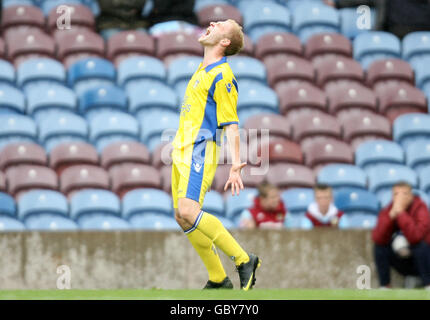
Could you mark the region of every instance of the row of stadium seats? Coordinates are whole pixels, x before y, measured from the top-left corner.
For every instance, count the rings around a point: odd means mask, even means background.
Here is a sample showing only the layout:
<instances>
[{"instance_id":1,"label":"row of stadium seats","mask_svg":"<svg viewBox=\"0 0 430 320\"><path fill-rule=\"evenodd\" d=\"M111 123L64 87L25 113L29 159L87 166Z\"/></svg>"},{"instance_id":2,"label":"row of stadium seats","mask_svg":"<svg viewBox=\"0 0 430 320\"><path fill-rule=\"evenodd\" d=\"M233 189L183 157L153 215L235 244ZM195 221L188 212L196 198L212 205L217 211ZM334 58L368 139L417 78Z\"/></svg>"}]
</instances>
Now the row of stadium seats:
<instances>
[{"instance_id":1,"label":"row of stadium seats","mask_svg":"<svg viewBox=\"0 0 430 320\"><path fill-rule=\"evenodd\" d=\"M3 0L1 4L3 11L9 7L20 6L30 6L38 8L42 11L45 16L47 16L55 9L59 6L65 4L69 6L84 6L91 10L91 15L96 16L100 15L100 8L97 0L66 0L68 1L60 0ZM40 16L36 14L34 17L36 21Z\"/></svg>"}]
</instances>

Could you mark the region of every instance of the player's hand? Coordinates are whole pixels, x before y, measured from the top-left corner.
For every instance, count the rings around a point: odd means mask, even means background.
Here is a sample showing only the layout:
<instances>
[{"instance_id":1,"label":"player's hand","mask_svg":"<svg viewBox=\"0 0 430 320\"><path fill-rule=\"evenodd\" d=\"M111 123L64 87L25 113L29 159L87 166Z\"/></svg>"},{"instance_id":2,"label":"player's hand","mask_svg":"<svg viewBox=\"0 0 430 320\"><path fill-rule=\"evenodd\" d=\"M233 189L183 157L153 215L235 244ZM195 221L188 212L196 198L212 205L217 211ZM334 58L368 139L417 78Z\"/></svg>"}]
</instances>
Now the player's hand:
<instances>
[{"instance_id":1,"label":"player's hand","mask_svg":"<svg viewBox=\"0 0 430 320\"><path fill-rule=\"evenodd\" d=\"M240 189L244 189L243 183L240 175L241 173L241 169L246 166L246 163L242 163L237 165L232 165L230 172L229 178L225 185L224 190L225 192L228 188L230 184L231 186L231 190L233 197L234 195L235 191L237 195L239 195Z\"/></svg>"}]
</instances>

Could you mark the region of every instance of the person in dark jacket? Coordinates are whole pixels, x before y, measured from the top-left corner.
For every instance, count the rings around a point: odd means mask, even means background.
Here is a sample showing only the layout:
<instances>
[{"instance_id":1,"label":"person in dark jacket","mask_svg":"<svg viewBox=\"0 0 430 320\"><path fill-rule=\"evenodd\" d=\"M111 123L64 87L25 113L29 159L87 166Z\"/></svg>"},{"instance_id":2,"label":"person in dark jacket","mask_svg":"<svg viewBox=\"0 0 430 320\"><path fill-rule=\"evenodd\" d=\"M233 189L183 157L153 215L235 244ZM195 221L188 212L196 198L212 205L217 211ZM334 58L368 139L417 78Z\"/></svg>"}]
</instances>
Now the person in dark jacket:
<instances>
[{"instance_id":1,"label":"person in dark jacket","mask_svg":"<svg viewBox=\"0 0 430 320\"><path fill-rule=\"evenodd\" d=\"M430 215L426 204L417 196L413 194L411 186L405 182L399 182L393 186L392 190L393 198L391 203L380 211L376 227L372 232L372 238L374 242L374 257L381 287L390 288L390 267L394 268L401 274L405 276L419 276L425 288L430 290ZM399 233L403 234L409 244L410 257L401 256L393 250L393 241Z\"/></svg>"}]
</instances>

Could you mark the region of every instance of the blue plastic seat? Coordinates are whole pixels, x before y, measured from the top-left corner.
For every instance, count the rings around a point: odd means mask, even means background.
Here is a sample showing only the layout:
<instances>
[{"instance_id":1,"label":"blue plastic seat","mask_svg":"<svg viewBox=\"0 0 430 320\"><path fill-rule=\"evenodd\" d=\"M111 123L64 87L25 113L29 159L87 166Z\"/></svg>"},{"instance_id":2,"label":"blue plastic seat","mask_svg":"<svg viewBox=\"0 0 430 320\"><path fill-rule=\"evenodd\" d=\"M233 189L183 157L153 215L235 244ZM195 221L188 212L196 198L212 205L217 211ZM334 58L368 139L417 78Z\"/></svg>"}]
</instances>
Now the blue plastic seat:
<instances>
[{"instance_id":1,"label":"blue plastic seat","mask_svg":"<svg viewBox=\"0 0 430 320\"><path fill-rule=\"evenodd\" d=\"M189 56L191 57L181 57L174 60L170 63L168 70L168 82L170 86L174 86L181 82L188 82L192 76L196 71L199 65L202 61L202 57Z\"/></svg>"},{"instance_id":2,"label":"blue plastic seat","mask_svg":"<svg viewBox=\"0 0 430 320\"><path fill-rule=\"evenodd\" d=\"M415 65L416 61L422 58L430 55L430 31L421 31L419 32L413 32L408 34L403 38L402 43L402 47L403 49L402 54L402 58L408 61L413 65Z\"/></svg>"},{"instance_id":3,"label":"blue plastic seat","mask_svg":"<svg viewBox=\"0 0 430 320\"><path fill-rule=\"evenodd\" d=\"M353 214L355 215L347 216L343 216L341 222L339 222L339 228L342 229L372 229L376 226L377 220L377 216L370 214Z\"/></svg>"},{"instance_id":4,"label":"blue plastic seat","mask_svg":"<svg viewBox=\"0 0 430 320\"><path fill-rule=\"evenodd\" d=\"M75 113L77 102L75 94L72 90L62 85L56 84L48 84L40 84L27 90L27 113L33 117L38 122L47 117L51 112L66 112Z\"/></svg>"},{"instance_id":5,"label":"blue plastic seat","mask_svg":"<svg viewBox=\"0 0 430 320\"><path fill-rule=\"evenodd\" d=\"M430 196L430 167L427 167L420 171L420 187L419 189L425 192Z\"/></svg>"},{"instance_id":6,"label":"blue plastic seat","mask_svg":"<svg viewBox=\"0 0 430 320\"><path fill-rule=\"evenodd\" d=\"M15 200L8 194L1 192L0 193L0 217L5 216L3 215L14 217L16 216L16 207Z\"/></svg>"},{"instance_id":7,"label":"blue plastic seat","mask_svg":"<svg viewBox=\"0 0 430 320\"><path fill-rule=\"evenodd\" d=\"M395 142L384 140L370 140L372 141L367 141L359 145L355 152L355 163L359 166L365 170L372 168L372 167L389 164L404 164L404 152L401 146Z\"/></svg>"},{"instance_id":8,"label":"blue plastic seat","mask_svg":"<svg viewBox=\"0 0 430 320\"><path fill-rule=\"evenodd\" d=\"M391 189L394 184L398 182L403 181L409 183L415 189L418 185L418 178L415 172L410 168L406 166L396 164L388 165L370 169L368 173L369 181L369 190L375 193L379 198L379 194L385 190Z\"/></svg>"},{"instance_id":9,"label":"blue plastic seat","mask_svg":"<svg viewBox=\"0 0 430 320\"><path fill-rule=\"evenodd\" d=\"M9 84L5 83L0 83L0 114L4 114L15 113L21 114L25 113L25 98L21 90L18 89Z\"/></svg>"},{"instance_id":10,"label":"blue plastic seat","mask_svg":"<svg viewBox=\"0 0 430 320\"><path fill-rule=\"evenodd\" d=\"M146 214L150 213L163 214L170 217L173 217L173 206L171 196L167 193L161 190L149 188L142 188L133 190L126 193L122 201L122 218L128 219L135 215Z\"/></svg>"},{"instance_id":11,"label":"blue plastic seat","mask_svg":"<svg viewBox=\"0 0 430 320\"><path fill-rule=\"evenodd\" d=\"M377 60L389 58L399 58L401 53L401 44L399 39L393 34L387 32L377 31L370 31L368 32L359 34L354 38L353 45L354 59L358 60L365 70L373 62Z\"/></svg>"},{"instance_id":12,"label":"blue plastic seat","mask_svg":"<svg viewBox=\"0 0 430 320\"><path fill-rule=\"evenodd\" d=\"M430 137L430 114L414 113L410 113L399 116L395 119L393 125L393 136L394 140L400 144L405 149L407 149L408 145L412 142L419 140L428 140Z\"/></svg>"},{"instance_id":13,"label":"blue plastic seat","mask_svg":"<svg viewBox=\"0 0 430 320\"><path fill-rule=\"evenodd\" d=\"M51 10L61 5L65 5L70 4L79 5L83 4L81 0L43 0L45 1L40 1L40 8L43 12L45 16L48 16Z\"/></svg>"},{"instance_id":14,"label":"blue plastic seat","mask_svg":"<svg viewBox=\"0 0 430 320\"><path fill-rule=\"evenodd\" d=\"M0 114L0 150L6 145L11 143L20 142L36 142L37 130L35 122L29 117L21 115L15 114Z\"/></svg>"},{"instance_id":15,"label":"blue plastic seat","mask_svg":"<svg viewBox=\"0 0 430 320\"><path fill-rule=\"evenodd\" d=\"M83 115L90 121L99 114L104 111L122 111L127 112L127 97L124 91L120 88L112 85L105 85L98 85L88 89L82 93L79 106L79 113Z\"/></svg>"},{"instance_id":16,"label":"blue plastic seat","mask_svg":"<svg viewBox=\"0 0 430 320\"><path fill-rule=\"evenodd\" d=\"M378 198L372 193L366 190L355 188L339 188L334 194L334 202L337 208L341 210L347 214L369 214L378 215L380 209L379 204Z\"/></svg>"},{"instance_id":17,"label":"blue plastic seat","mask_svg":"<svg viewBox=\"0 0 430 320\"><path fill-rule=\"evenodd\" d=\"M112 143L122 141L138 141L139 133L139 126L137 120L132 116L123 112L111 111L103 111L94 116L90 123L90 141L95 145L97 150L100 152L107 146Z\"/></svg>"},{"instance_id":18,"label":"blue plastic seat","mask_svg":"<svg viewBox=\"0 0 430 320\"><path fill-rule=\"evenodd\" d=\"M16 219L11 217L4 216L0 216L0 233L3 232L7 232L24 231L25 227L23 223Z\"/></svg>"},{"instance_id":19,"label":"blue plastic seat","mask_svg":"<svg viewBox=\"0 0 430 320\"><path fill-rule=\"evenodd\" d=\"M286 207L289 214L304 214L307 210L308 206L314 201L314 190L310 188L291 188L281 193L281 197Z\"/></svg>"},{"instance_id":20,"label":"blue plastic seat","mask_svg":"<svg viewBox=\"0 0 430 320\"><path fill-rule=\"evenodd\" d=\"M62 113L52 113L48 116L39 122L39 140L44 146L48 153L56 146L64 142L70 142L74 141L79 142L87 142L88 134L88 128L87 123L84 118L74 114L60 112Z\"/></svg>"},{"instance_id":21,"label":"blue plastic seat","mask_svg":"<svg viewBox=\"0 0 430 320\"><path fill-rule=\"evenodd\" d=\"M162 61L156 58L147 56L135 56L122 60L118 67L118 77L117 81L118 85L126 89L127 85L131 82L138 80L147 79L152 80L159 81L164 83L166 79L166 70Z\"/></svg>"},{"instance_id":22,"label":"blue plastic seat","mask_svg":"<svg viewBox=\"0 0 430 320\"><path fill-rule=\"evenodd\" d=\"M194 9L192 10L196 13L208 6L220 4L230 4L228 0L196 0L194 4Z\"/></svg>"},{"instance_id":23,"label":"blue plastic seat","mask_svg":"<svg viewBox=\"0 0 430 320\"><path fill-rule=\"evenodd\" d=\"M128 92L129 102L129 109L131 113L135 114L140 121L147 115L155 110L178 113L179 109L177 95L171 88L164 84L157 81L145 81L138 86L130 87Z\"/></svg>"},{"instance_id":24,"label":"blue plastic seat","mask_svg":"<svg viewBox=\"0 0 430 320\"><path fill-rule=\"evenodd\" d=\"M327 184L334 188L346 187L350 187L361 188L365 189L367 185L367 178L366 174L360 167L352 165L346 164L331 164L325 166L319 171L317 179L319 183Z\"/></svg>"},{"instance_id":25,"label":"blue plastic seat","mask_svg":"<svg viewBox=\"0 0 430 320\"><path fill-rule=\"evenodd\" d=\"M244 27L246 32L255 44L259 38L265 34L272 32L289 32L291 29L291 18L289 10L286 7L276 3L268 1L246 1L246 6L243 6Z\"/></svg>"},{"instance_id":26,"label":"blue plastic seat","mask_svg":"<svg viewBox=\"0 0 430 320\"><path fill-rule=\"evenodd\" d=\"M134 229L153 230L183 230L179 226L176 221L173 217L168 217L163 214L146 214L144 215L138 215L132 216L129 220L129 222Z\"/></svg>"},{"instance_id":27,"label":"blue plastic seat","mask_svg":"<svg viewBox=\"0 0 430 320\"><path fill-rule=\"evenodd\" d=\"M333 32L339 33L340 29L340 19L338 11L332 7L319 5L313 2L305 2L294 10L293 28L294 32L298 35L302 43L306 43L309 38L318 33Z\"/></svg>"},{"instance_id":28,"label":"blue plastic seat","mask_svg":"<svg viewBox=\"0 0 430 320\"><path fill-rule=\"evenodd\" d=\"M237 110L240 122L245 123L248 118L259 113L279 113L279 106L278 97L274 90L267 86L260 84L255 84L241 87L237 105Z\"/></svg>"},{"instance_id":29,"label":"blue plastic seat","mask_svg":"<svg viewBox=\"0 0 430 320\"><path fill-rule=\"evenodd\" d=\"M143 117L140 123L141 127L141 133L140 140L146 145L151 152L162 142L162 135L164 134L168 136L174 136L179 124L179 114L175 113L168 113L160 111L155 111Z\"/></svg>"},{"instance_id":30,"label":"blue plastic seat","mask_svg":"<svg viewBox=\"0 0 430 320\"><path fill-rule=\"evenodd\" d=\"M88 217L93 215L120 216L120 201L118 197L112 192L107 190L91 189L85 189L75 193L70 200L70 217L75 220L80 224L80 220L85 217Z\"/></svg>"},{"instance_id":31,"label":"blue plastic seat","mask_svg":"<svg viewBox=\"0 0 430 320\"><path fill-rule=\"evenodd\" d=\"M239 92L242 92L242 88L247 85L256 83L256 85L262 84L265 85L267 84L266 79L267 75L265 66L260 60L250 57L238 56L236 57L228 57L227 61L233 72L239 84Z\"/></svg>"},{"instance_id":32,"label":"blue plastic seat","mask_svg":"<svg viewBox=\"0 0 430 320\"><path fill-rule=\"evenodd\" d=\"M232 196L230 192L228 195L225 203L226 209L226 218L233 219L242 212L242 210L251 208L254 204L254 198L258 193L257 189L253 188L246 188L241 190L239 196Z\"/></svg>"},{"instance_id":33,"label":"blue plastic seat","mask_svg":"<svg viewBox=\"0 0 430 320\"><path fill-rule=\"evenodd\" d=\"M216 218L219 219L223 226L228 230L238 229L237 228L237 224L236 224L231 220L223 216L221 216L215 215Z\"/></svg>"},{"instance_id":34,"label":"blue plastic seat","mask_svg":"<svg viewBox=\"0 0 430 320\"><path fill-rule=\"evenodd\" d=\"M357 26L357 20L362 16L363 12L357 12L357 7L350 8L345 8L339 9L340 21L340 29L342 34L350 39L354 39L357 35L368 31L374 29L376 20L377 13L375 9L370 8L370 19L371 17L370 25L370 29L359 29Z\"/></svg>"},{"instance_id":35,"label":"blue plastic seat","mask_svg":"<svg viewBox=\"0 0 430 320\"><path fill-rule=\"evenodd\" d=\"M305 213L300 213L296 214L287 214L285 218L284 223L285 228L290 229L311 229L313 225L309 225L307 219L304 214Z\"/></svg>"},{"instance_id":36,"label":"blue plastic seat","mask_svg":"<svg viewBox=\"0 0 430 320\"><path fill-rule=\"evenodd\" d=\"M69 209L67 200L65 196L61 193L56 191L50 190L32 190L25 193L19 198L18 207L18 218L24 221L31 216L43 214L50 214L54 216L57 215L67 217Z\"/></svg>"},{"instance_id":37,"label":"blue plastic seat","mask_svg":"<svg viewBox=\"0 0 430 320\"><path fill-rule=\"evenodd\" d=\"M422 58L417 58L413 66L414 67L415 77L416 86L418 87L425 92L430 92L430 71L428 67L430 63L430 53L426 56Z\"/></svg>"},{"instance_id":38,"label":"blue plastic seat","mask_svg":"<svg viewBox=\"0 0 430 320\"><path fill-rule=\"evenodd\" d=\"M67 78L69 86L73 87L78 96L88 89L96 86L103 85L115 84L116 78L116 71L114 65L109 61L105 59L92 57L90 58L81 59L71 65L68 71L68 76Z\"/></svg>"},{"instance_id":39,"label":"blue plastic seat","mask_svg":"<svg viewBox=\"0 0 430 320\"><path fill-rule=\"evenodd\" d=\"M26 92L31 88L37 87L41 84L57 84L64 85L66 80L66 72L63 64L56 60L48 58L34 58L25 61L18 66L17 73L17 84Z\"/></svg>"},{"instance_id":40,"label":"blue plastic seat","mask_svg":"<svg viewBox=\"0 0 430 320\"><path fill-rule=\"evenodd\" d=\"M225 217L224 201L222 195L218 192L214 190L210 190L212 191L206 193L203 204L202 209L204 211L221 217Z\"/></svg>"},{"instance_id":41,"label":"blue plastic seat","mask_svg":"<svg viewBox=\"0 0 430 320\"><path fill-rule=\"evenodd\" d=\"M15 70L13 65L9 62L5 60L1 59L0 60L0 83L3 83L13 85L15 82Z\"/></svg>"},{"instance_id":42,"label":"blue plastic seat","mask_svg":"<svg viewBox=\"0 0 430 320\"><path fill-rule=\"evenodd\" d=\"M30 230L47 231L74 231L78 230L78 225L74 221L69 218L61 216L54 215L49 213L47 214L42 214L28 217L25 221L26 228Z\"/></svg>"},{"instance_id":43,"label":"blue plastic seat","mask_svg":"<svg viewBox=\"0 0 430 320\"><path fill-rule=\"evenodd\" d=\"M430 139L426 140L420 140L411 142L408 146L406 150L406 162L408 166L409 166L419 173L423 169L430 166Z\"/></svg>"},{"instance_id":44,"label":"blue plastic seat","mask_svg":"<svg viewBox=\"0 0 430 320\"><path fill-rule=\"evenodd\" d=\"M121 218L114 216L102 214L94 214L90 216L83 217L78 221L79 227L84 230L101 230L105 231L116 230L131 230L132 226L125 220Z\"/></svg>"}]
</instances>

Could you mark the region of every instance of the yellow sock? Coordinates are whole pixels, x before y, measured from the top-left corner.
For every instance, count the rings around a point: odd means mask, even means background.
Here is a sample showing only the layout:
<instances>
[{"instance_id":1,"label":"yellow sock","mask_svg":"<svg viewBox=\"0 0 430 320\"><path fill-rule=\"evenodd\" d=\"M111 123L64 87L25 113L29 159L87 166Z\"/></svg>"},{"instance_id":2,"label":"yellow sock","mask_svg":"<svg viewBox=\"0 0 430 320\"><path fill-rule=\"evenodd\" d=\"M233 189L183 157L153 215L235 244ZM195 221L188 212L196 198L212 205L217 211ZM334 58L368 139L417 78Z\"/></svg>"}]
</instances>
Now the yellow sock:
<instances>
[{"instance_id":1,"label":"yellow sock","mask_svg":"<svg viewBox=\"0 0 430 320\"><path fill-rule=\"evenodd\" d=\"M187 237L199 255L205 265L208 272L209 280L218 283L222 282L225 278L226 274L215 246L214 246L212 241L201 232L196 229L188 233L187 232Z\"/></svg>"},{"instance_id":2,"label":"yellow sock","mask_svg":"<svg viewBox=\"0 0 430 320\"><path fill-rule=\"evenodd\" d=\"M206 212L201 211L195 222L195 227L199 230L211 240L212 240L214 244L235 261L236 266L238 266L242 263L245 263L249 261L249 256L241 247L237 242L222 224L219 219L212 215Z\"/></svg>"}]
</instances>

